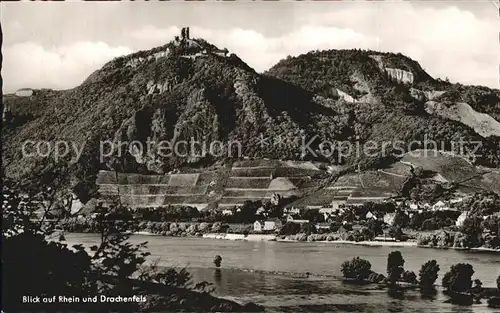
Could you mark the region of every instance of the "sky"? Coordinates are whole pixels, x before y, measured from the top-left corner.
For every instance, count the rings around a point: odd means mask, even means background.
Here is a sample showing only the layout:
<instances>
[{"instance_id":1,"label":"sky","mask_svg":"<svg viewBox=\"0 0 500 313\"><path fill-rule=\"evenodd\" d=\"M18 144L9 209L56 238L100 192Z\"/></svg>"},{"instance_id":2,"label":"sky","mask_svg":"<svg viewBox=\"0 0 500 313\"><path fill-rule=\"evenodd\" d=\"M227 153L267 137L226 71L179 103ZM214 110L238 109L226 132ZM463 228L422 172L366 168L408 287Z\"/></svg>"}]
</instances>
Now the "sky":
<instances>
[{"instance_id":1,"label":"sky","mask_svg":"<svg viewBox=\"0 0 500 313\"><path fill-rule=\"evenodd\" d=\"M82 2L1 2L0 16L3 34L2 52L3 56L2 73L4 94L24 87L63 89L76 87L90 74L115 57L165 44L179 34L182 27L189 26L191 37L205 39L221 48L226 47L259 72L263 72L288 55L295 56L312 50L357 48L405 54L418 62L431 76L465 84L482 85L500 89L499 12L493 1L412 1L396 0L392 1L373 1L261 2L112 2L108 3Z\"/></svg>"}]
</instances>

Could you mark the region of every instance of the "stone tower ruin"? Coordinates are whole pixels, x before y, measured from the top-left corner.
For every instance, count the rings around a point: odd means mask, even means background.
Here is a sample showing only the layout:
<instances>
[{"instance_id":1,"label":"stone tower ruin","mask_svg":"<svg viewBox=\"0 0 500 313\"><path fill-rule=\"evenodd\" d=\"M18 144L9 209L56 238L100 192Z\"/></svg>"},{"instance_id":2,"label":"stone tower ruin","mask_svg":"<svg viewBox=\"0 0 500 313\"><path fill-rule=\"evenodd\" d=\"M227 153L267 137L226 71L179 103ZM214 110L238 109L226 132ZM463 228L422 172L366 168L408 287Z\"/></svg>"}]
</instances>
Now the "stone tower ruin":
<instances>
[{"instance_id":1,"label":"stone tower ruin","mask_svg":"<svg viewBox=\"0 0 500 313\"><path fill-rule=\"evenodd\" d=\"M189 31L189 27L183 27L181 30L181 38L182 40L189 39L190 39Z\"/></svg>"}]
</instances>

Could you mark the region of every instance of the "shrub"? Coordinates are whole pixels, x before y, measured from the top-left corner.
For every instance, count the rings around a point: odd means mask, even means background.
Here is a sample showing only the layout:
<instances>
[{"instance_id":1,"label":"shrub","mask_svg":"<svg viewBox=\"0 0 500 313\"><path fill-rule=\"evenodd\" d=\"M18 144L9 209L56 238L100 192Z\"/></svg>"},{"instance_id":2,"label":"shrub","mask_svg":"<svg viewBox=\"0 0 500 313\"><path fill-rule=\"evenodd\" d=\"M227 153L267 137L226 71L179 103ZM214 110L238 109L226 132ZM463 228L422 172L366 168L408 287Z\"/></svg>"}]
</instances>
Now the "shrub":
<instances>
[{"instance_id":1,"label":"shrub","mask_svg":"<svg viewBox=\"0 0 500 313\"><path fill-rule=\"evenodd\" d=\"M341 266L341 270L345 278L356 279L362 280L367 279L371 272L371 265L369 261L356 257L351 260L343 262Z\"/></svg>"}]
</instances>

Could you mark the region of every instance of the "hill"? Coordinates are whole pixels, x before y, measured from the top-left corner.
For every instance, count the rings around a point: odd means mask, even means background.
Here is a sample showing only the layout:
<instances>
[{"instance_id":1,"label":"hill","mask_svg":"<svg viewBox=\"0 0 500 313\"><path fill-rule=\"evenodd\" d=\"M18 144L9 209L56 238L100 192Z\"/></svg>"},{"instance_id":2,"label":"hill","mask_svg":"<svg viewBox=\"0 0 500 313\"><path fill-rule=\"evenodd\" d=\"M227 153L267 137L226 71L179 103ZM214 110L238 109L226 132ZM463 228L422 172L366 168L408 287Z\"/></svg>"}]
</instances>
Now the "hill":
<instances>
[{"instance_id":1,"label":"hill","mask_svg":"<svg viewBox=\"0 0 500 313\"><path fill-rule=\"evenodd\" d=\"M449 121L457 121L484 138L493 137L496 141L500 136L499 124L500 116L500 90L494 90L479 86L466 86L432 78L417 62L405 56L398 54L359 50L336 50L314 51L295 57L289 57L279 62L265 74L278 78L298 86L326 98L341 99L352 107L359 107L364 103L376 104L378 108L404 110L403 115L426 117L430 115L437 116Z\"/></svg>"},{"instance_id":2,"label":"hill","mask_svg":"<svg viewBox=\"0 0 500 313\"><path fill-rule=\"evenodd\" d=\"M41 91L28 98L8 95L3 98L5 107L10 107L11 114L6 121L2 138L3 172L9 177L20 179L47 172L59 163L46 164L47 159L42 157L23 157L20 149L26 140L54 142L63 140L80 149L58 161L69 166L73 185L83 184L87 194L94 189L97 176L100 170L152 175L164 175L177 169L189 172L189 168L209 170L213 164L243 157L277 160L318 161L349 166L359 164L368 169L394 163L395 158L389 153L400 149L404 152L421 146L408 147L409 142L427 139L443 142L445 149L453 149L452 143L462 137L467 142L482 141L481 154L474 162L490 167L499 165L498 136L484 137L470 126L455 120L427 113L424 106L426 101L463 101L463 97L475 102L469 104L474 110L497 118L500 114L497 101L498 91L475 87L461 87L433 79L414 61L401 55L355 50L335 50L315 52L281 61L264 75L258 74L236 55L220 49L202 39L176 39L163 46L114 59L92 74L80 86L64 91ZM343 154L340 148L343 143L363 144L377 142L376 154ZM289 181L275 181L277 185L297 186L297 182L285 175ZM169 148L178 147L176 153L165 153L165 141ZM386 149L383 144L400 142L403 147L391 146ZM213 152L210 143L221 143ZM325 152L325 142L334 148ZM114 151L100 151L115 145ZM210 152L200 143L208 143ZM149 149L136 149L138 145Z\"/></svg>"}]
</instances>

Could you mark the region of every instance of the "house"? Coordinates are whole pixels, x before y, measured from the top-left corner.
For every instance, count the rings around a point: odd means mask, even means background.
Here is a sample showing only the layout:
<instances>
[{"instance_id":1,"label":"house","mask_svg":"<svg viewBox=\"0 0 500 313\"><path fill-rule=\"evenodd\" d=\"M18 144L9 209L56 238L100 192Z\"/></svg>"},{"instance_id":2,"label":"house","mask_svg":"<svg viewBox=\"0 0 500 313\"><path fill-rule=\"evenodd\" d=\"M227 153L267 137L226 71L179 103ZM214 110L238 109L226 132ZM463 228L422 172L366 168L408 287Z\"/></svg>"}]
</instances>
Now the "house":
<instances>
[{"instance_id":1,"label":"house","mask_svg":"<svg viewBox=\"0 0 500 313\"><path fill-rule=\"evenodd\" d=\"M264 221L262 220L258 220L254 222L253 226L254 232L271 231L276 230L282 227L282 222L278 219L271 219L269 220Z\"/></svg>"},{"instance_id":2,"label":"house","mask_svg":"<svg viewBox=\"0 0 500 313\"><path fill-rule=\"evenodd\" d=\"M367 220L372 219L376 220L378 218L370 211L368 211L365 216L365 217Z\"/></svg>"},{"instance_id":3,"label":"house","mask_svg":"<svg viewBox=\"0 0 500 313\"><path fill-rule=\"evenodd\" d=\"M268 215L265 213L267 213L265 208L262 205L261 207L257 209L256 214L257 215Z\"/></svg>"},{"instance_id":4,"label":"house","mask_svg":"<svg viewBox=\"0 0 500 313\"><path fill-rule=\"evenodd\" d=\"M469 211L465 211L460 214L460 215L457 219L455 224L457 227L461 227L463 224L465 220L465 218L466 220L469 214Z\"/></svg>"},{"instance_id":5,"label":"house","mask_svg":"<svg viewBox=\"0 0 500 313\"><path fill-rule=\"evenodd\" d=\"M264 222L264 226L263 230L269 231L273 230L277 230L277 229L281 228L282 224L282 222L278 219L269 219Z\"/></svg>"},{"instance_id":6,"label":"house","mask_svg":"<svg viewBox=\"0 0 500 313\"><path fill-rule=\"evenodd\" d=\"M384 215L383 219L384 223L388 224L388 225L392 226L394 223L396 215L396 213L388 213Z\"/></svg>"},{"instance_id":7,"label":"house","mask_svg":"<svg viewBox=\"0 0 500 313\"><path fill-rule=\"evenodd\" d=\"M229 215L233 215L234 213L232 209L225 209L222 211L222 215L229 216Z\"/></svg>"},{"instance_id":8,"label":"house","mask_svg":"<svg viewBox=\"0 0 500 313\"><path fill-rule=\"evenodd\" d=\"M264 227L264 221L258 220L254 222L253 227L253 228L255 232L259 232L263 231Z\"/></svg>"},{"instance_id":9,"label":"house","mask_svg":"<svg viewBox=\"0 0 500 313\"><path fill-rule=\"evenodd\" d=\"M432 206L432 210L437 211L441 211L449 209L449 207L446 203L442 201L439 201Z\"/></svg>"}]
</instances>

